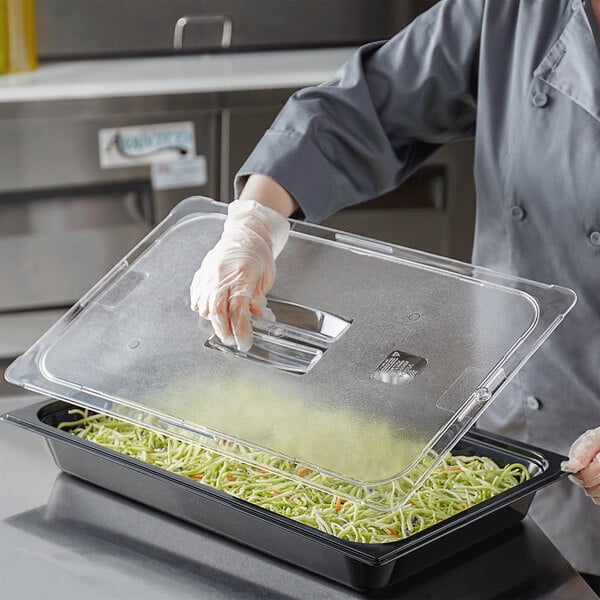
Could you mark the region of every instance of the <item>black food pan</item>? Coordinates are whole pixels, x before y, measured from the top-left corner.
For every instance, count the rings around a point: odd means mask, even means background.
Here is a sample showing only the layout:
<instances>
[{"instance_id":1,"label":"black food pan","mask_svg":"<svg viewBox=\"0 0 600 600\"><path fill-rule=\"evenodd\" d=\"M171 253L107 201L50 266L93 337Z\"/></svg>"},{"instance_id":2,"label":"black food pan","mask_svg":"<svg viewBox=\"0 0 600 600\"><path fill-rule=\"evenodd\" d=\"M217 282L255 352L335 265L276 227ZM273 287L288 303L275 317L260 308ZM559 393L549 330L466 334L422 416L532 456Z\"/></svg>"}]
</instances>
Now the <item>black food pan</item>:
<instances>
[{"instance_id":1,"label":"black food pan","mask_svg":"<svg viewBox=\"0 0 600 600\"><path fill-rule=\"evenodd\" d=\"M396 582L519 523L525 516L536 491L558 480L563 476L560 467L563 456L473 428L454 449L454 454L472 454L488 456L501 465L516 462L524 464L532 475L531 479L439 523L404 540L383 544L368 544L345 541L194 481L110 450L56 428L59 423L78 418L67 413L72 406L62 401L47 401L16 410L1 417L5 420L44 436L57 466L64 472L231 539L299 567L359 590L374 590Z\"/></svg>"}]
</instances>

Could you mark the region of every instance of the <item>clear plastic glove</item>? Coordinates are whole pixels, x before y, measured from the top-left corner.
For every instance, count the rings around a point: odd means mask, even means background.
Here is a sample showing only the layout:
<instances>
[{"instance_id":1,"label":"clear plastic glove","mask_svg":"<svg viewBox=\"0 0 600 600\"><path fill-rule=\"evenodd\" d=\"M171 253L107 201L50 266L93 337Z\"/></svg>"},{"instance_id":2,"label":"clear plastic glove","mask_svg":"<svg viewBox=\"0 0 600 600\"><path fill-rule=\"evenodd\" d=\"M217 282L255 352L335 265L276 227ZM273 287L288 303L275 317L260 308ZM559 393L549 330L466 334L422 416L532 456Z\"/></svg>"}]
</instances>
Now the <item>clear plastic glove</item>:
<instances>
[{"instance_id":1,"label":"clear plastic glove","mask_svg":"<svg viewBox=\"0 0 600 600\"><path fill-rule=\"evenodd\" d=\"M191 309L198 311L200 316L210 320L217 335L224 344L237 347L240 351L248 351L252 345L251 315L266 317L266 294L273 285L276 273L275 260L285 245L289 236L289 222L276 211L251 200L236 200L230 204L221 239L206 255L199 270L195 273L190 289Z\"/></svg>"},{"instance_id":2,"label":"clear plastic glove","mask_svg":"<svg viewBox=\"0 0 600 600\"><path fill-rule=\"evenodd\" d=\"M585 494L591 498L594 503L600 505L600 427L586 431L580 436L572 445L569 451L569 460L562 463L561 466L562 470L571 473L569 479L584 489Z\"/></svg>"}]
</instances>

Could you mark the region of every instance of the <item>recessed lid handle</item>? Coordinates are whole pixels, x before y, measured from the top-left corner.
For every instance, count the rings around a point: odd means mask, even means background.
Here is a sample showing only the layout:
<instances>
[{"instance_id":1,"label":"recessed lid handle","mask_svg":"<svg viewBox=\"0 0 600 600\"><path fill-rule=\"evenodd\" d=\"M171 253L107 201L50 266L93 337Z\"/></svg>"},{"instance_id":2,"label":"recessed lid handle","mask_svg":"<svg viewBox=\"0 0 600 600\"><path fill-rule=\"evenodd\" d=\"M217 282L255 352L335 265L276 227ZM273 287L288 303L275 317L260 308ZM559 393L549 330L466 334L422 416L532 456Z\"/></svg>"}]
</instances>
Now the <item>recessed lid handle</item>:
<instances>
[{"instance_id":1,"label":"recessed lid handle","mask_svg":"<svg viewBox=\"0 0 600 600\"><path fill-rule=\"evenodd\" d=\"M297 303L275 298L267 298L267 313L274 319L260 318L251 318L254 334L252 347L247 351L241 351L236 348L223 344L215 334L206 340L205 347L220 351L226 354L249 360L282 370L298 374L307 374L321 358L327 349L344 334L351 324L351 320L323 310L311 308Z\"/></svg>"}]
</instances>

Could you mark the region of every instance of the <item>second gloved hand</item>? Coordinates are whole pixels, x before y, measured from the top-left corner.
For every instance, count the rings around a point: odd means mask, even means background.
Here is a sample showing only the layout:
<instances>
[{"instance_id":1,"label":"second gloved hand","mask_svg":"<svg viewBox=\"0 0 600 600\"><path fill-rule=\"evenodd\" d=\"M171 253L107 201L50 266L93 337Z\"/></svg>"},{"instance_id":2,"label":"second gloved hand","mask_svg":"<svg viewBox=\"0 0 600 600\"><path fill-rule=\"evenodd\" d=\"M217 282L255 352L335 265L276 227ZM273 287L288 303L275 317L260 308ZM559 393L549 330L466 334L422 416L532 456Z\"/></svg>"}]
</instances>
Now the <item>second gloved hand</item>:
<instances>
[{"instance_id":1,"label":"second gloved hand","mask_svg":"<svg viewBox=\"0 0 600 600\"><path fill-rule=\"evenodd\" d=\"M586 431L580 436L572 445L569 451L569 460L561 464L562 470L572 473L569 477L569 479L584 489L586 495L590 497L595 504L600 504L600 427Z\"/></svg>"},{"instance_id":2,"label":"second gloved hand","mask_svg":"<svg viewBox=\"0 0 600 600\"><path fill-rule=\"evenodd\" d=\"M197 310L200 316L210 320L217 335L225 345L236 346L242 351L248 351L252 345L251 314L262 317L266 304L266 294L275 281L275 260L285 245L289 236L289 222L276 211L251 200L236 200L230 204L221 239L206 255L190 286L191 310Z\"/></svg>"}]
</instances>

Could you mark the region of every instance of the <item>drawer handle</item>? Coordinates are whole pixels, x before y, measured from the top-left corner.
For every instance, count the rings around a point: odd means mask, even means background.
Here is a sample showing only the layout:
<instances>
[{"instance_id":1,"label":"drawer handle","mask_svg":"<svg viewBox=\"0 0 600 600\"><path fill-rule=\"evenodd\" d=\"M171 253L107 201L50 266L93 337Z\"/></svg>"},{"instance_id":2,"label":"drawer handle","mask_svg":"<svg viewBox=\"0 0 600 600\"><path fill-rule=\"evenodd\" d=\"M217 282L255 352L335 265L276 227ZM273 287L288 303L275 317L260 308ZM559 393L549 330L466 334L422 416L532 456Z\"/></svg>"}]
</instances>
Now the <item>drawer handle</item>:
<instances>
[{"instance_id":1,"label":"drawer handle","mask_svg":"<svg viewBox=\"0 0 600 600\"><path fill-rule=\"evenodd\" d=\"M232 40L232 20L229 16L223 15L187 15L179 18L175 24L174 35L174 49L184 49L184 31L187 25L199 25L216 23L222 25L221 48L225 49L230 48Z\"/></svg>"}]
</instances>

